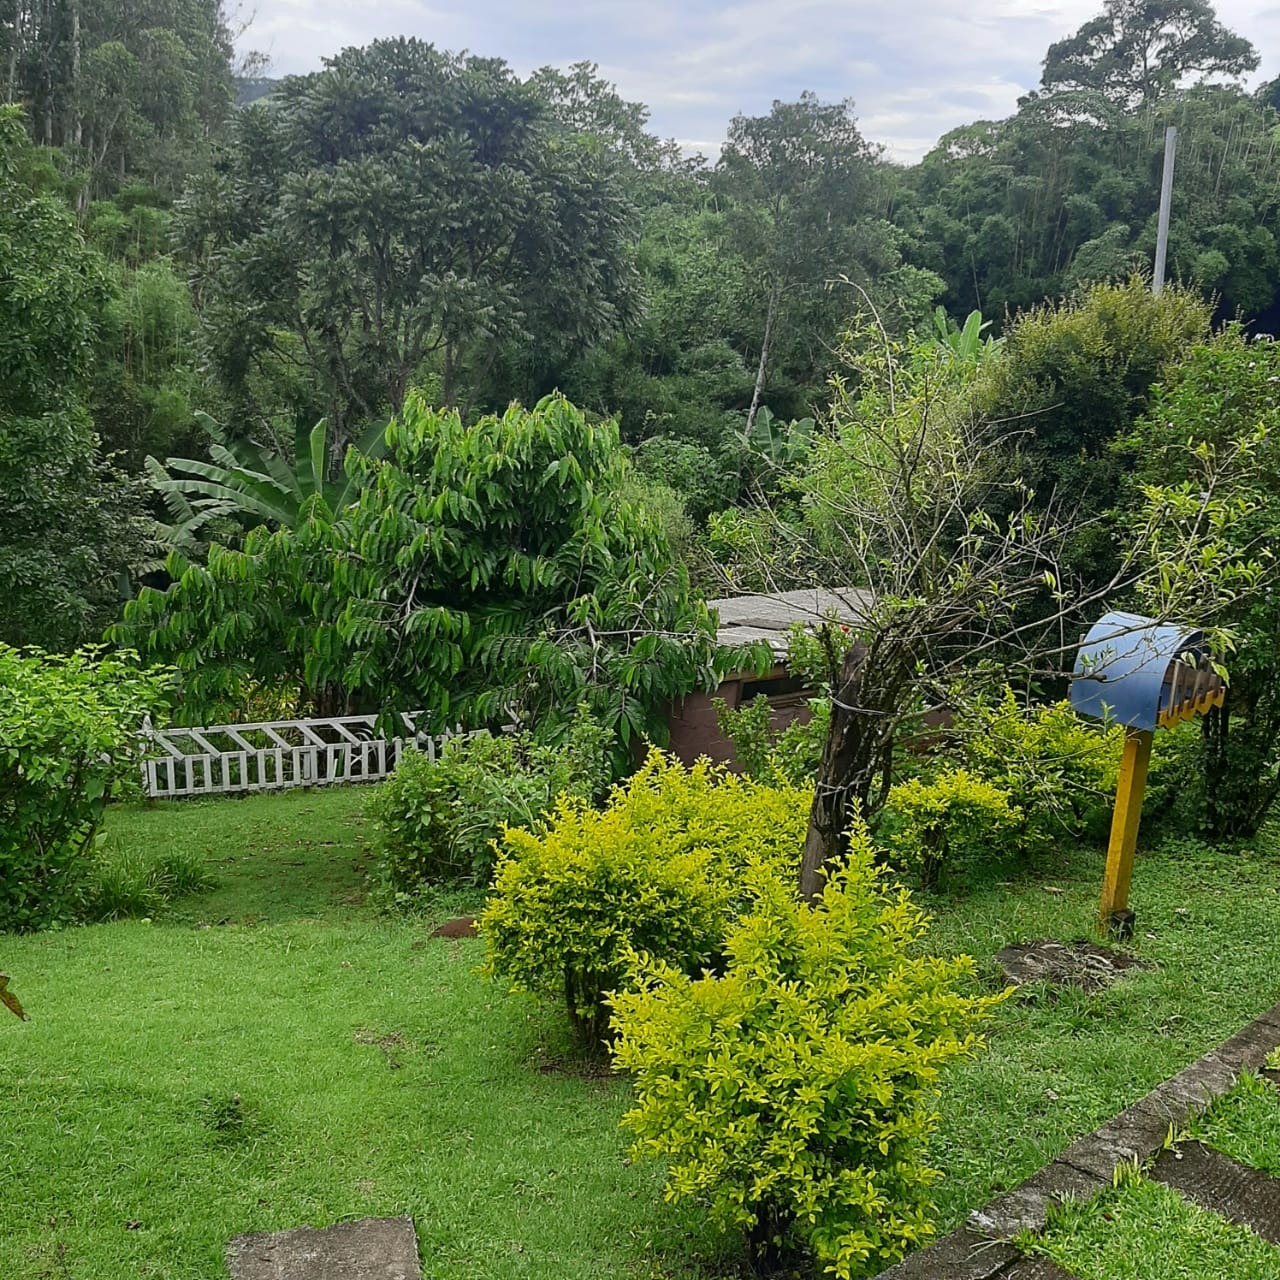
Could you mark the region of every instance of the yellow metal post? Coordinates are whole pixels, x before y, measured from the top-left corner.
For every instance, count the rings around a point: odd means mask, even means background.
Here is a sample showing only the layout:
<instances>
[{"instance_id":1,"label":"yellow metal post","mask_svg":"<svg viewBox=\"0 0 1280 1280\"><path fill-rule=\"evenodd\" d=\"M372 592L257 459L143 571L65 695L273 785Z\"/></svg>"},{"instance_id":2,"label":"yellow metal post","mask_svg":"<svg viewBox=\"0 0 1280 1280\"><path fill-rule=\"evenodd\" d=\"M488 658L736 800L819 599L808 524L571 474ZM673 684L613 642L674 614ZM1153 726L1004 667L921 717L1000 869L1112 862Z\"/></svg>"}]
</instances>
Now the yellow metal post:
<instances>
[{"instance_id":1,"label":"yellow metal post","mask_svg":"<svg viewBox=\"0 0 1280 1280\"><path fill-rule=\"evenodd\" d=\"M1129 729L1126 734L1109 845L1100 914L1100 928L1105 933L1110 930L1114 914L1127 909L1134 856L1154 734L1150 731Z\"/></svg>"}]
</instances>

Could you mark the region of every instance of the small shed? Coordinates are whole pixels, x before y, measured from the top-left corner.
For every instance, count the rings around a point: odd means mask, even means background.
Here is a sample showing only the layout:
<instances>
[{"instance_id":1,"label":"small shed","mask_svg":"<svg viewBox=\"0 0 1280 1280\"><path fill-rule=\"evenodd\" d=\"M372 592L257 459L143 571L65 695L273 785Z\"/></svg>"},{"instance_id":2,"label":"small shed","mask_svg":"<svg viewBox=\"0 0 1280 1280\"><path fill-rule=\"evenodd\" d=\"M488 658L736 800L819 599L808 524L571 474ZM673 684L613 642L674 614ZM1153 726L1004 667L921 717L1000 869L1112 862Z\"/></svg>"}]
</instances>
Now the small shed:
<instances>
[{"instance_id":1,"label":"small shed","mask_svg":"<svg viewBox=\"0 0 1280 1280\"><path fill-rule=\"evenodd\" d=\"M802 590L728 597L707 602L718 616L717 640L725 648L764 642L774 656L773 666L762 674L755 670L730 673L713 693L693 693L672 703L667 715L671 751L687 764L702 756L733 766L735 761L733 744L719 731L714 701L720 698L734 710L763 695L769 700L775 727L812 718L808 703L818 693L802 678L793 675L786 665L789 630L798 623L814 628L830 618L853 625L864 617L870 595L857 588L811 588Z\"/></svg>"}]
</instances>

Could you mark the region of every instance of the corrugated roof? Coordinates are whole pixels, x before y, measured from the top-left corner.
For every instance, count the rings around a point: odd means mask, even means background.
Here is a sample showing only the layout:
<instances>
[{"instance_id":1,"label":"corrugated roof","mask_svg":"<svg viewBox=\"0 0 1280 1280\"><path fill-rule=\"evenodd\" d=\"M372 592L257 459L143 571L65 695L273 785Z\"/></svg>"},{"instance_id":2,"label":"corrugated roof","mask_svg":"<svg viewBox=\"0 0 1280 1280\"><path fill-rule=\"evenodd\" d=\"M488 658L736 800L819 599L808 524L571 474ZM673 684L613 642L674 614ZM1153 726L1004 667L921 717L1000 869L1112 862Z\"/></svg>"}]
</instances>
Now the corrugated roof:
<instances>
[{"instance_id":1,"label":"corrugated roof","mask_svg":"<svg viewBox=\"0 0 1280 1280\"><path fill-rule=\"evenodd\" d=\"M787 632L796 622L814 626L830 617L853 623L864 617L870 599L869 592L855 588L812 588L778 593L744 595L708 601L708 605L717 611L719 620L718 639L722 645L739 645L767 641L777 654L786 654Z\"/></svg>"}]
</instances>

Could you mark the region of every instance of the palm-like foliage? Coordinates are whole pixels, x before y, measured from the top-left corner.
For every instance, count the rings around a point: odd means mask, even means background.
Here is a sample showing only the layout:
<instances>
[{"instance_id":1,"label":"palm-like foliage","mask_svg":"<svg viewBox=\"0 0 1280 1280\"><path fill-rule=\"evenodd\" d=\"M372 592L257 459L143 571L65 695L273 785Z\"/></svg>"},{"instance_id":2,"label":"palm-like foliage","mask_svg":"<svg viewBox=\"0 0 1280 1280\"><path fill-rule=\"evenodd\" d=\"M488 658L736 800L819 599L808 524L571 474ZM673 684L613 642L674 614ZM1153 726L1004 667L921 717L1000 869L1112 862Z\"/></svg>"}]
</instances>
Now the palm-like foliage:
<instances>
[{"instance_id":1,"label":"palm-like foliage","mask_svg":"<svg viewBox=\"0 0 1280 1280\"><path fill-rule=\"evenodd\" d=\"M292 463L276 449L230 438L208 415L200 414L200 421L211 438L210 461L170 457L163 466L150 456L146 463L152 486L162 495L174 523L165 527L165 542L184 553L199 549L204 528L213 521L229 518L247 529L260 526L295 528L313 499L320 498L331 512L340 511L353 501L365 473L348 474L344 468L337 479L327 479L330 455L327 420L321 420L308 432L298 428ZM385 455L385 425L375 424L351 446L363 455L376 458Z\"/></svg>"}]
</instances>

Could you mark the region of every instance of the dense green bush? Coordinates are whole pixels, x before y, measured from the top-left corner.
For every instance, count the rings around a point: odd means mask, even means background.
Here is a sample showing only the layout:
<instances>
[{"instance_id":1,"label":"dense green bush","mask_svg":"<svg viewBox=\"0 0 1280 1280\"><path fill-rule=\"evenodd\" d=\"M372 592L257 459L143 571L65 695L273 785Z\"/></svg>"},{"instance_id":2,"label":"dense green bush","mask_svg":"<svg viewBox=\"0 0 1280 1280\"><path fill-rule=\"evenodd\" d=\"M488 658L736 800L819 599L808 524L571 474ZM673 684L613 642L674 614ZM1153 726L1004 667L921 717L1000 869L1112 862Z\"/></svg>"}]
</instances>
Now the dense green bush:
<instances>
[{"instance_id":1,"label":"dense green bush","mask_svg":"<svg viewBox=\"0 0 1280 1280\"><path fill-rule=\"evenodd\" d=\"M969 866L996 861L1019 848L1024 813L1010 801L1009 793L963 769L945 769L931 779L913 778L892 786L877 832L896 867L918 869L923 886L935 887L943 867Z\"/></svg>"},{"instance_id":2,"label":"dense green bush","mask_svg":"<svg viewBox=\"0 0 1280 1280\"><path fill-rule=\"evenodd\" d=\"M494 844L505 824L535 826L561 793L590 801L602 795L608 783L607 734L582 708L565 743L555 747L539 744L527 733L477 734L446 740L435 759L415 750L407 752L392 775L374 793L367 810L374 825L374 877L392 902L407 907L428 886L452 879L488 883L495 857Z\"/></svg>"},{"instance_id":3,"label":"dense green bush","mask_svg":"<svg viewBox=\"0 0 1280 1280\"><path fill-rule=\"evenodd\" d=\"M965 768L1005 792L1022 814L1021 852L1043 850L1062 838L1080 838L1108 807L1115 787L1124 731L1114 726L1106 728L1083 719L1065 702L1029 707L1019 701L1008 688L999 702L972 705L957 716L955 727Z\"/></svg>"},{"instance_id":4,"label":"dense green bush","mask_svg":"<svg viewBox=\"0 0 1280 1280\"><path fill-rule=\"evenodd\" d=\"M1205 457L1231 460L1214 491L1236 505L1228 536L1234 565L1256 567L1254 582L1231 592L1213 621L1233 637L1233 651L1222 653L1230 674L1225 704L1196 722L1199 750L1189 750L1190 733L1182 738L1183 797L1186 823L1219 838L1251 838L1262 827L1280 794L1280 591L1275 549L1280 543L1280 343L1251 341L1241 329L1233 327L1194 351L1153 391L1150 409L1124 447L1123 459L1134 464L1134 500L1138 502L1146 484L1185 483L1193 498L1206 488L1202 471ZM1172 753L1161 743L1165 766L1173 765Z\"/></svg>"},{"instance_id":5,"label":"dense green bush","mask_svg":"<svg viewBox=\"0 0 1280 1280\"><path fill-rule=\"evenodd\" d=\"M718 1224L747 1233L757 1265L770 1268L798 1253L810 1254L824 1273L846 1278L872 1273L919 1245L931 1233L929 1189L939 1175L925 1163L924 1144L937 1122L931 1106L941 1066L978 1048L977 1031L995 1000L961 994L957 984L972 971L972 960L922 957L916 947L926 921L904 891L891 889L876 869L868 834L860 825L851 838L852 854L812 906L799 903L791 880L760 874L755 904L728 932L724 973L693 976L658 956L631 956L630 988L613 996L614 1065L634 1075L637 1102L623 1121L635 1134L635 1152L668 1160L667 1198L706 1202Z\"/></svg>"},{"instance_id":6,"label":"dense green bush","mask_svg":"<svg viewBox=\"0 0 1280 1280\"><path fill-rule=\"evenodd\" d=\"M1188 835L1208 830L1204 750L1204 726L1199 717L1154 734L1143 808L1143 829L1160 831L1173 835Z\"/></svg>"},{"instance_id":7,"label":"dense green bush","mask_svg":"<svg viewBox=\"0 0 1280 1280\"><path fill-rule=\"evenodd\" d=\"M715 700L718 728L733 743L737 763L744 773L755 781L771 784L811 785L819 764L830 721L830 700L825 698L810 699L811 718L807 721L793 720L778 729L773 722L773 710L767 698L761 695L737 709L730 708L723 699Z\"/></svg>"},{"instance_id":8,"label":"dense green bush","mask_svg":"<svg viewBox=\"0 0 1280 1280\"><path fill-rule=\"evenodd\" d=\"M598 1044L608 1028L606 995L624 979L626 951L639 949L692 973L716 961L729 923L752 901L747 872L755 868L794 882L811 798L806 790L789 786L765 787L701 762L690 769L654 750L628 784L616 789L602 813L579 801L561 800L543 830L505 829L492 893L479 923L489 948L488 971L521 990L564 1000L572 1026L588 1044Z\"/></svg>"},{"instance_id":9,"label":"dense green bush","mask_svg":"<svg viewBox=\"0 0 1280 1280\"><path fill-rule=\"evenodd\" d=\"M93 843L103 813L114 791L134 776L140 757L139 729L144 715L162 705L165 679L160 673L141 671L129 654L98 657L85 653L60 656L0 646L0 930L29 930L70 922L80 914L93 864Z\"/></svg>"}]
</instances>

